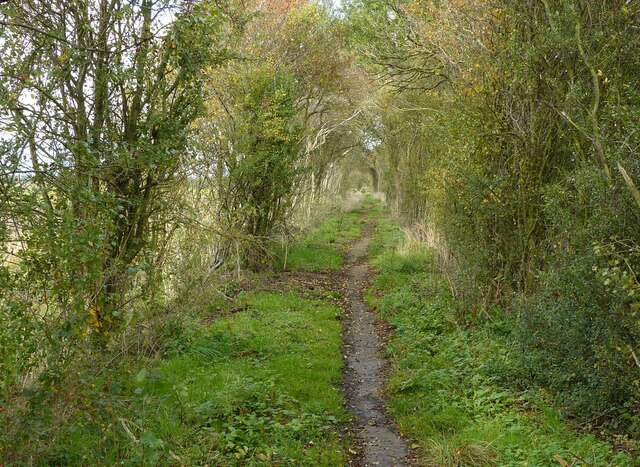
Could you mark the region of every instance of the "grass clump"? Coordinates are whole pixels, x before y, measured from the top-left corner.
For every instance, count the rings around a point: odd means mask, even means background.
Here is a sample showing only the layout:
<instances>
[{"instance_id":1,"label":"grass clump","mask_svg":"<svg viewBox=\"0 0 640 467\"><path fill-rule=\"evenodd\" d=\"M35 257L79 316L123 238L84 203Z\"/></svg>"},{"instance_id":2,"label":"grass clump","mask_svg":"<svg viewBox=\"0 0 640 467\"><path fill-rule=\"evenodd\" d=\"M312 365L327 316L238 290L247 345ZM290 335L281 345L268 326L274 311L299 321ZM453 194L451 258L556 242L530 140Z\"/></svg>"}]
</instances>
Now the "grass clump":
<instances>
[{"instance_id":1,"label":"grass clump","mask_svg":"<svg viewBox=\"0 0 640 467\"><path fill-rule=\"evenodd\" d=\"M390 413L397 421L401 429L416 440L418 448L433 466L451 466L498 465L502 466L541 465L593 465L633 465L633 461L624 453L614 451L610 445L589 434L579 433L572 429L558 411L550 408L548 395L541 391L511 387L507 375L513 371L515 324L495 309L494 319L467 326L460 324L459 315L443 275L437 271L428 251L413 249L408 253L401 253L402 236L397 225L383 219L376 229L371 247L372 262L379 272L369 293L369 299L393 330L387 351L394 367L388 387Z\"/></svg>"}]
</instances>

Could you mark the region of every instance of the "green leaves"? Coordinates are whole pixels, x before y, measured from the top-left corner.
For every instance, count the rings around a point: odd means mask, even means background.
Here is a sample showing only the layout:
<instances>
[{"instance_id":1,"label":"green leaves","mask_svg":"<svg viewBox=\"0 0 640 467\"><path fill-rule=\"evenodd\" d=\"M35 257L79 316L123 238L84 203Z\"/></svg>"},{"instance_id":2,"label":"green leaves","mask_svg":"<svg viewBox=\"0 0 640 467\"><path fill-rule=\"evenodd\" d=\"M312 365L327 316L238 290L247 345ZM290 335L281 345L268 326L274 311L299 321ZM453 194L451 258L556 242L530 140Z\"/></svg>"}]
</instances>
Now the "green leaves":
<instances>
[{"instance_id":1,"label":"green leaves","mask_svg":"<svg viewBox=\"0 0 640 467\"><path fill-rule=\"evenodd\" d=\"M252 267L262 267L271 240L289 220L295 188L299 179L301 150L299 142L301 137L301 127L295 102L297 89L294 75L265 64L245 67L241 70L233 70L234 74L229 82L227 109L234 109L233 115L221 114L220 118L232 117L232 124L223 136L228 145L215 156L219 165L226 167L226 173L218 178L215 190L222 201L220 205L221 214L227 221L225 227L233 229L246 238L243 242L243 262Z\"/></svg>"},{"instance_id":2,"label":"green leaves","mask_svg":"<svg viewBox=\"0 0 640 467\"><path fill-rule=\"evenodd\" d=\"M138 383L142 383L146 381L147 375L147 370L143 368L137 374L135 378L136 382Z\"/></svg>"},{"instance_id":3,"label":"green leaves","mask_svg":"<svg viewBox=\"0 0 640 467\"><path fill-rule=\"evenodd\" d=\"M165 444L163 440L156 437L155 433L148 431L141 436L139 440L142 451L140 455L132 459L133 462L139 461L144 465L156 465L164 453L164 448Z\"/></svg>"}]
</instances>

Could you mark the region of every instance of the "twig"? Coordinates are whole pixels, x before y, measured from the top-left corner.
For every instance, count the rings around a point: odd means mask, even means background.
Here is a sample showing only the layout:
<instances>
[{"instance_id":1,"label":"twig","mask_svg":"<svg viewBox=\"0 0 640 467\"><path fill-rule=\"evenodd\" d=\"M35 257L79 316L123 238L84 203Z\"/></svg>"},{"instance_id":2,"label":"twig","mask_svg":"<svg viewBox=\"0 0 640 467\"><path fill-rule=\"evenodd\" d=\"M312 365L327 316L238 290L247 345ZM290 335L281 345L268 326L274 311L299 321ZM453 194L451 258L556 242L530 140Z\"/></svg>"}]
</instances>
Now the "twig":
<instances>
[{"instance_id":1,"label":"twig","mask_svg":"<svg viewBox=\"0 0 640 467\"><path fill-rule=\"evenodd\" d=\"M621 407L613 407L606 410L600 414L592 418L581 423L580 424L579 426L584 427L584 426L589 424L604 417L613 412L620 411L624 409L636 409L640 408L640 405L631 405L633 406Z\"/></svg>"},{"instance_id":2,"label":"twig","mask_svg":"<svg viewBox=\"0 0 640 467\"><path fill-rule=\"evenodd\" d=\"M118 420L121 424L125 432L134 443L139 443L139 441L131 431L127 423L128 421L121 417L118 417ZM128 422L131 423L133 422Z\"/></svg>"}]
</instances>

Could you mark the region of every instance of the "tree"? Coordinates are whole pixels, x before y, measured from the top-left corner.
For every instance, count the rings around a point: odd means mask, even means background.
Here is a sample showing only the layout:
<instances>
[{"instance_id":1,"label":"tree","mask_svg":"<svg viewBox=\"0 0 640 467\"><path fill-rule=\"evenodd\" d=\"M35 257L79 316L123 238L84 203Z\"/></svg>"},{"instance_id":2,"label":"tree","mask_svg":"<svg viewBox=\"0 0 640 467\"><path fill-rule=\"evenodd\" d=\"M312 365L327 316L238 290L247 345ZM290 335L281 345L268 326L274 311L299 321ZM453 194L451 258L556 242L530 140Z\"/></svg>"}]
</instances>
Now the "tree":
<instances>
[{"instance_id":1,"label":"tree","mask_svg":"<svg viewBox=\"0 0 640 467\"><path fill-rule=\"evenodd\" d=\"M340 39L337 25L321 7L304 3L267 3L252 6L253 19L246 24L244 38L238 45L238 59L211 73L210 87L215 98L208 103L210 113L199 122L198 158L210 167L211 195L216 208L215 227L220 233L219 257L240 257L240 262L255 267L263 264L270 251L270 244L288 234L296 208L312 206L327 179L331 166L357 144L357 134L352 129L361 113L361 78L354 70L348 57L342 53L325 54Z\"/></svg>"},{"instance_id":2,"label":"tree","mask_svg":"<svg viewBox=\"0 0 640 467\"><path fill-rule=\"evenodd\" d=\"M163 218L171 212L171 188L177 179L185 176L186 140L190 124L203 111L203 69L219 64L225 56L223 36L225 21L213 4L151 0L83 0L75 2L29 0L0 6L0 24L2 28L0 78L2 85L0 94L2 131L17 142L3 157L3 181L15 189L9 204L17 238L24 244L15 273L28 280L34 314L38 315L44 306L46 317L68 327L70 335L83 335L88 327L103 340L126 321L124 305L140 271L151 267L142 260L152 238L158 240L165 228ZM27 175L17 180L16 173Z\"/></svg>"}]
</instances>

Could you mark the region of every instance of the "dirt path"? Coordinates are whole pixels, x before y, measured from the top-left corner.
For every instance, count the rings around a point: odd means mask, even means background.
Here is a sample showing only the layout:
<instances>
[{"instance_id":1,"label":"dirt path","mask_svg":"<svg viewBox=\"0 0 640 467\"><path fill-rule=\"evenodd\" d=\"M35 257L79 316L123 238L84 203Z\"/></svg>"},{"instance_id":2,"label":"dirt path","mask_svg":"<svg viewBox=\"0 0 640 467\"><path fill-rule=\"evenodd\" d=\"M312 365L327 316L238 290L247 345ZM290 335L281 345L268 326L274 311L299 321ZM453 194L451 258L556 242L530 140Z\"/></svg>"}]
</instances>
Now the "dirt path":
<instances>
[{"instance_id":1,"label":"dirt path","mask_svg":"<svg viewBox=\"0 0 640 467\"><path fill-rule=\"evenodd\" d=\"M367 306L362 297L370 271L366 261L366 256L371 238L371 228L367 228L363 237L354 244L349 253L346 269L348 313L345 325L345 390L347 401L351 410L356 416L356 434L362 444L360 457L352 461L357 464L367 466L403 466L410 465L408 447L404 440L399 436L385 413L383 396L385 360L381 356L382 341L376 329L374 312Z\"/></svg>"}]
</instances>

